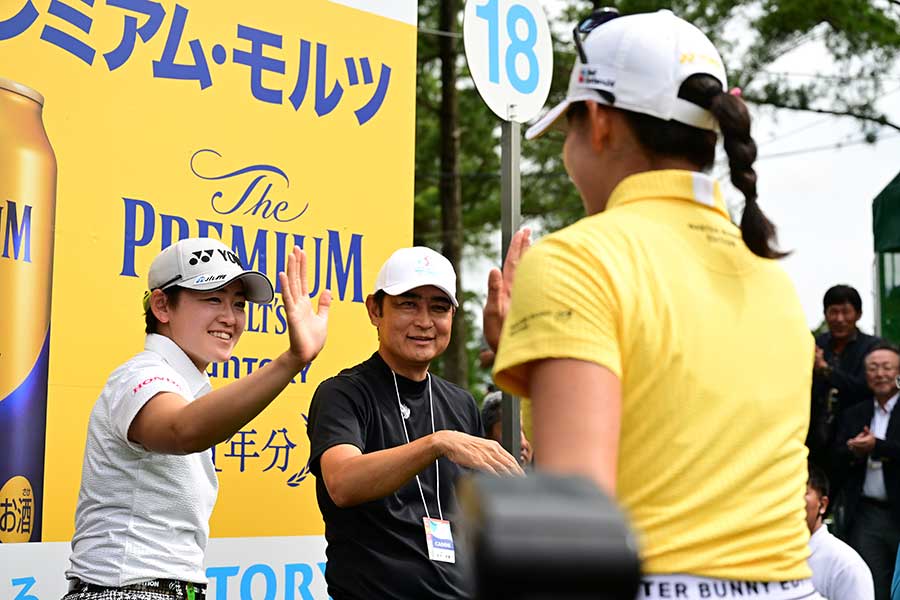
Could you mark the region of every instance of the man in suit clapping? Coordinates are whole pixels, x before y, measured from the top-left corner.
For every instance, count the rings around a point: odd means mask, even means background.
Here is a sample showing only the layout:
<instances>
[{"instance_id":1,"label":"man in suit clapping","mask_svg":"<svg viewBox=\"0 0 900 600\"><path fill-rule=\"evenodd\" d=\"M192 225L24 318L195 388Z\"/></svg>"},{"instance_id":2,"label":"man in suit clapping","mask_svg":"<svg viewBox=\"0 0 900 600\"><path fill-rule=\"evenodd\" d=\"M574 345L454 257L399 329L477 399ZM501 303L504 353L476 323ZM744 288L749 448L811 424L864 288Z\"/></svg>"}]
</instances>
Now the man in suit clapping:
<instances>
[{"instance_id":1,"label":"man in suit clapping","mask_svg":"<svg viewBox=\"0 0 900 600\"><path fill-rule=\"evenodd\" d=\"M841 416L835 448L835 462L837 467L843 470L846 477L845 500L847 540L871 568L875 585L876 600L889 600L891 582L900 536L900 417L894 418L893 411L898 399L898 377L900 373L900 351L890 344L882 343L875 346L865 357L865 370L867 383L872 393L872 399L850 407Z\"/></svg>"}]
</instances>

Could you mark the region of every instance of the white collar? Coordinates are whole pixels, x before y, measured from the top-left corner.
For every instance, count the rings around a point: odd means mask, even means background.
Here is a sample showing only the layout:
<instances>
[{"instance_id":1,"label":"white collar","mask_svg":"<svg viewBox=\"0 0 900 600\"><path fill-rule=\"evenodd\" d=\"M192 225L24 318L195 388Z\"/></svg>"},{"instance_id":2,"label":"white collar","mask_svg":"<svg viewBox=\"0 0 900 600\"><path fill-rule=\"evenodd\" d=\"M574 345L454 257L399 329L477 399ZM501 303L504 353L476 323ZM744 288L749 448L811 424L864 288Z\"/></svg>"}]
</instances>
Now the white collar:
<instances>
[{"instance_id":1,"label":"white collar","mask_svg":"<svg viewBox=\"0 0 900 600\"><path fill-rule=\"evenodd\" d=\"M822 540L830 535L826 524L822 523L818 529L813 533L811 534L809 544L810 548L815 548Z\"/></svg>"},{"instance_id":2,"label":"white collar","mask_svg":"<svg viewBox=\"0 0 900 600\"><path fill-rule=\"evenodd\" d=\"M160 355L164 361L186 380L193 396L197 397L202 393L209 391L211 387L208 375L198 369L182 349L172 340L166 336L158 334L147 334L144 349Z\"/></svg>"},{"instance_id":3,"label":"white collar","mask_svg":"<svg viewBox=\"0 0 900 600\"><path fill-rule=\"evenodd\" d=\"M886 403L883 412L886 412L887 414L891 414L893 409L897 402L900 395L900 391L897 392ZM876 410L882 410L880 404L877 399L873 400Z\"/></svg>"}]
</instances>

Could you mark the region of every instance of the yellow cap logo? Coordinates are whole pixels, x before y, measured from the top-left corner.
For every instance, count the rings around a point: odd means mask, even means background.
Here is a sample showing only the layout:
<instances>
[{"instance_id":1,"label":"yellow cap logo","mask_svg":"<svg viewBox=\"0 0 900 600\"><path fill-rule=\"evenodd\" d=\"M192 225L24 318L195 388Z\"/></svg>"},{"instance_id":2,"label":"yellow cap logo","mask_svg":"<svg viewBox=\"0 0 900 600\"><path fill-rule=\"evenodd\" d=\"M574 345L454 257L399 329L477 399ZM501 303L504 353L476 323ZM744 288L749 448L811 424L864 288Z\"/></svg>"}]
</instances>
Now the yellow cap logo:
<instances>
[{"instance_id":1,"label":"yellow cap logo","mask_svg":"<svg viewBox=\"0 0 900 600\"><path fill-rule=\"evenodd\" d=\"M24 476L14 476L7 481L0 490L0 543L7 543L28 542L31 537L33 527L34 499L33 489L29 481Z\"/></svg>"}]
</instances>

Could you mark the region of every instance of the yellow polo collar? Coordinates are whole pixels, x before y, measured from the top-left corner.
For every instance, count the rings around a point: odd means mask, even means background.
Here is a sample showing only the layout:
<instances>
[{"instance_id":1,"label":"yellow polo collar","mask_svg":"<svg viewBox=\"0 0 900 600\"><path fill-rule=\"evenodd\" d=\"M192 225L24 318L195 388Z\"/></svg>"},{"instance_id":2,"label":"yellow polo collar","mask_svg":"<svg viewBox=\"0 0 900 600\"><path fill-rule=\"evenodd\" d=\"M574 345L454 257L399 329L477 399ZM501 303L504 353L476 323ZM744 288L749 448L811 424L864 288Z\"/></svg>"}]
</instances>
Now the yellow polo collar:
<instances>
[{"instance_id":1,"label":"yellow polo collar","mask_svg":"<svg viewBox=\"0 0 900 600\"><path fill-rule=\"evenodd\" d=\"M716 211L726 218L730 219L720 188L719 182L704 173L682 170L659 170L645 172L629 176L622 180L613 191L607 204L607 210L632 202L649 199L661 199L688 200Z\"/></svg>"}]
</instances>

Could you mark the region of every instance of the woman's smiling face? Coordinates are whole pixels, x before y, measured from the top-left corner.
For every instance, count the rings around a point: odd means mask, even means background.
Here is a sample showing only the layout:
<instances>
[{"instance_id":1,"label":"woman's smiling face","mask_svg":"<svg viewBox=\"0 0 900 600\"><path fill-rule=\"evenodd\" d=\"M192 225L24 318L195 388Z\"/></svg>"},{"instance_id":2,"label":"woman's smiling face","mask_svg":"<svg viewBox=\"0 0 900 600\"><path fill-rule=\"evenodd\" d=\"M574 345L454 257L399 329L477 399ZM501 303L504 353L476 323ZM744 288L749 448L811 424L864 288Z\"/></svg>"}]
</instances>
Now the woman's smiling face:
<instances>
[{"instance_id":1,"label":"woman's smiling face","mask_svg":"<svg viewBox=\"0 0 900 600\"><path fill-rule=\"evenodd\" d=\"M237 280L216 291L204 292L186 289L180 294L177 304L168 306L167 319L163 332L171 338L189 357L199 370L204 371L210 363L227 360L244 330L246 321L244 287L241 281Z\"/></svg>"}]
</instances>

